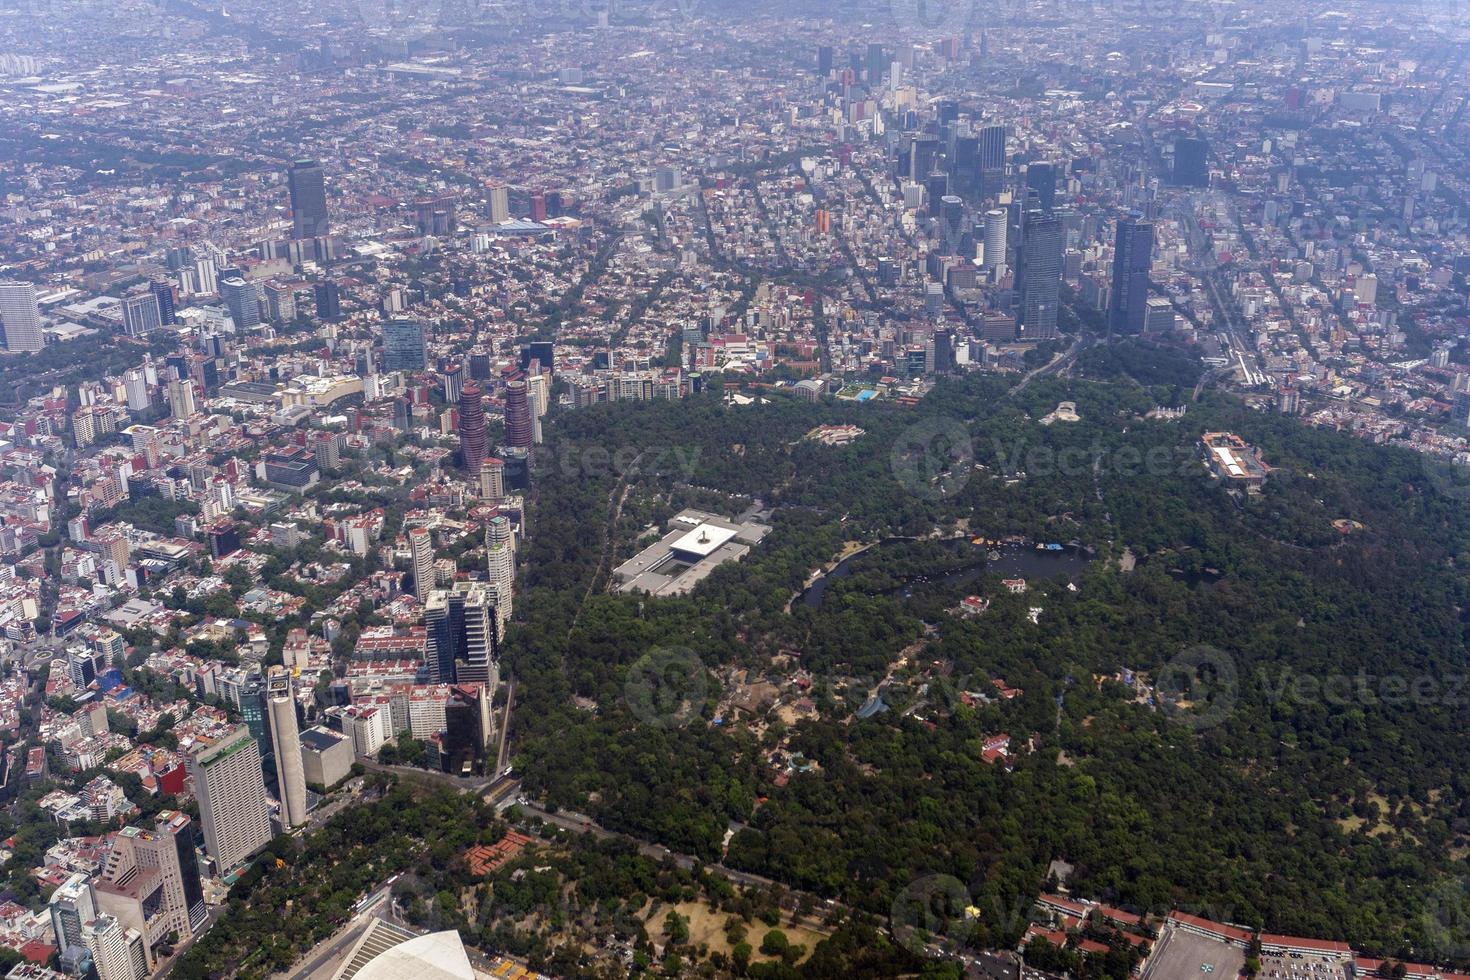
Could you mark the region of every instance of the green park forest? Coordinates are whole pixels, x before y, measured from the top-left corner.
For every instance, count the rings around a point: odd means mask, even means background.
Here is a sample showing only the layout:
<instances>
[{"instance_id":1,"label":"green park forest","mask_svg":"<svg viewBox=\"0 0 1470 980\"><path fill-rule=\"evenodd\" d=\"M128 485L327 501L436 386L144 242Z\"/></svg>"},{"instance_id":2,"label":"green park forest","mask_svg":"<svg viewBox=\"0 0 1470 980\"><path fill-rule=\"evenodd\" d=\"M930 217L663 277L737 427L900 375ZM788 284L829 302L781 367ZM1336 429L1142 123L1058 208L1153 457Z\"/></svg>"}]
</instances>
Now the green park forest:
<instances>
[{"instance_id":1,"label":"green park forest","mask_svg":"<svg viewBox=\"0 0 1470 980\"><path fill-rule=\"evenodd\" d=\"M615 473L609 466L550 466L537 483L521 608L507 658L519 682L518 762L529 790L627 832L714 861L727 826L741 823L724 862L880 914L917 874L954 874L984 908L1022 910L1044 885L1053 859L1071 863L1073 893L1160 913L1175 905L1278 931L1347 939L1383 954L1429 956L1442 944L1446 903L1459 903L1467 837L1466 704L1451 693L1465 661L1467 505L1453 482L1417 457L1251 410L1229 396L1207 395L1180 421L1144 420L1151 407L1188 400L1188 390L1042 380L1012 397L999 379L944 382L916 408L786 400L734 409L712 397L673 404L606 405L561 416L548 439L561 458L603 460L610 449L682 449L694 472ZM1044 600L1001 594L984 616L961 620L945 613L964 594L938 585L905 595L865 587L860 573L832 587L820 608L788 603L845 542L954 532L1084 543L1097 553L1075 592L1047 587ZM621 698L628 669L651 649L688 647L708 665L770 670L775 655L812 673L821 718L763 736L707 724L719 692L712 678L701 716L683 727L639 725ZM755 497L774 510L772 534L741 563L721 567L689 597L654 600L607 593L608 569L631 554L647 530L688 505L736 513ZM923 640L922 658L963 677L999 678L1026 693L1015 700L853 720L848 710L905 647ZM1230 702L1218 724L1197 726L1149 706L1112 678L1125 668L1148 675L1201 644L1221 652L1234 668ZM1196 449L1202 431L1232 430L1260 448L1275 470L1258 500L1238 500L1208 479ZM960 420L975 464L941 447L932 455L967 467L922 484L890 455L930 420ZM1442 697L1323 699L1299 679L1362 674L1372 678L1436 678ZM980 761L980 739L997 730L1036 742L1009 773ZM775 734L817 765L779 787L767 759ZM800 439L819 423L857 423L868 434L845 448ZM1024 928L1024 914L985 916L978 942L1010 945ZM1077 401L1081 422L1046 426L1038 421L1064 399ZM1118 571L1124 548L1139 559L1134 572Z\"/></svg>"}]
</instances>

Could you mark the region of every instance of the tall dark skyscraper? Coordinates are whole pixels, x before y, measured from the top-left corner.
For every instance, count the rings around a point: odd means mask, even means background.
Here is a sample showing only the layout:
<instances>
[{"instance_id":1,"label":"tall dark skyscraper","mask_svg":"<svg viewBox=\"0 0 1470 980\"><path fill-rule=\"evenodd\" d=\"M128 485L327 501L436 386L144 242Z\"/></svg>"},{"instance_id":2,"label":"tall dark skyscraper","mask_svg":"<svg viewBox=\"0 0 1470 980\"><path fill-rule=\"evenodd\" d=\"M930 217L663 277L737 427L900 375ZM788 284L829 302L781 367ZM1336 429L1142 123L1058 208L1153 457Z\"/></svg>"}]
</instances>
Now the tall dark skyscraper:
<instances>
[{"instance_id":1,"label":"tall dark skyscraper","mask_svg":"<svg viewBox=\"0 0 1470 980\"><path fill-rule=\"evenodd\" d=\"M903 150L903 159L898 161L901 175L909 177L916 181L922 181L935 170L939 149L938 138L931 134L915 134L909 140L908 146Z\"/></svg>"},{"instance_id":2,"label":"tall dark skyscraper","mask_svg":"<svg viewBox=\"0 0 1470 980\"><path fill-rule=\"evenodd\" d=\"M1006 146L1006 127L1001 125L983 127L978 136L977 166L982 196L991 197L996 195L1002 190L1005 174Z\"/></svg>"},{"instance_id":3,"label":"tall dark skyscraper","mask_svg":"<svg viewBox=\"0 0 1470 980\"><path fill-rule=\"evenodd\" d=\"M330 231L325 191L324 173L319 163L313 160L303 160L293 163L288 172L288 182L293 221L293 239L307 239L328 235Z\"/></svg>"},{"instance_id":4,"label":"tall dark skyscraper","mask_svg":"<svg viewBox=\"0 0 1470 980\"><path fill-rule=\"evenodd\" d=\"M817 69L818 74L823 78L828 77L832 72L834 65L834 55L832 46L825 45L818 48Z\"/></svg>"},{"instance_id":5,"label":"tall dark skyscraper","mask_svg":"<svg viewBox=\"0 0 1470 980\"><path fill-rule=\"evenodd\" d=\"M314 294L318 317L323 320L335 320L341 318L340 290L335 282L328 280L317 283L314 287Z\"/></svg>"},{"instance_id":6,"label":"tall dark skyscraper","mask_svg":"<svg viewBox=\"0 0 1470 980\"><path fill-rule=\"evenodd\" d=\"M388 371L422 371L427 367L424 324L419 320L398 319L383 324L384 349L383 368Z\"/></svg>"},{"instance_id":7,"label":"tall dark skyscraper","mask_svg":"<svg viewBox=\"0 0 1470 980\"><path fill-rule=\"evenodd\" d=\"M529 370L532 361L537 361L543 371L554 372L554 347L552 342L546 341L533 341L521 347L519 363L522 371Z\"/></svg>"},{"instance_id":8,"label":"tall dark skyscraper","mask_svg":"<svg viewBox=\"0 0 1470 980\"><path fill-rule=\"evenodd\" d=\"M263 757L269 757L273 750L268 720L268 706L265 681L257 670L248 674L240 688L238 705L242 719L248 729L250 736L255 739L260 747L260 752Z\"/></svg>"},{"instance_id":9,"label":"tall dark skyscraper","mask_svg":"<svg viewBox=\"0 0 1470 980\"><path fill-rule=\"evenodd\" d=\"M1111 332L1123 334L1138 334L1144 329L1153 239L1153 225L1135 213L1117 220L1109 313L1109 324Z\"/></svg>"},{"instance_id":10,"label":"tall dark skyscraper","mask_svg":"<svg viewBox=\"0 0 1470 980\"><path fill-rule=\"evenodd\" d=\"M869 86L876 86L881 80L887 67L886 55L883 44L869 44L867 51L866 66Z\"/></svg>"},{"instance_id":11,"label":"tall dark skyscraper","mask_svg":"<svg viewBox=\"0 0 1470 980\"><path fill-rule=\"evenodd\" d=\"M950 193L948 174L940 171L928 174L924 179L925 188L931 214L938 212L941 200Z\"/></svg>"},{"instance_id":12,"label":"tall dark skyscraper","mask_svg":"<svg viewBox=\"0 0 1470 980\"><path fill-rule=\"evenodd\" d=\"M1176 185L1190 187L1209 187L1208 142L1201 138L1181 137L1175 139L1174 148L1173 181Z\"/></svg>"},{"instance_id":13,"label":"tall dark skyscraper","mask_svg":"<svg viewBox=\"0 0 1470 980\"><path fill-rule=\"evenodd\" d=\"M1006 139L1006 127L1002 125L995 125L982 128L979 135L979 165L982 170L991 169L1003 169L1005 165Z\"/></svg>"},{"instance_id":14,"label":"tall dark skyscraper","mask_svg":"<svg viewBox=\"0 0 1470 980\"><path fill-rule=\"evenodd\" d=\"M954 141L954 151L953 170L957 173L972 176L976 175L978 171L978 156L979 138L975 136L957 136Z\"/></svg>"},{"instance_id":15,"label":"tall dark skyscraper","mask_svg":"<svg viewBox=\"0 0 1470 980\"><path fill-rule=\"evenodd\" d=\"M177 322L173 289L169 283L163 280L155 279L150 282L150 290L157 299L160 315L160 322L162 326L171 326Z\"/></svg>"},{"instance_id":16,"label":"tall dark skyscraper","mask_svg":"<svg viewBox=\"0 0 1470 980\"><path fill-rule=\"evenodd\" d=\"M1033 207L1022 214L1016 283L1018 294L1018 339L1039 341L1053 339L1057 336L1062 246L1062 226L1058 217Z\"/></svg>"},{"instance_id":17,"label":"tall dark skyscraper","mask_svg":"<svg viewBox=\"0 0 1470 980\"><path fill-rule=\"evenodd\" d=\"M508 382L505 395L505 419L506 441L509 446L529 449L533 444L533 425L525 380L518 377Z\"/></svg>"},{"instance_id":18,"label":"tall dark skyscraper","mask_svg":"<svg viewBox=\"0 0 1470 980\"><path fill-rule=\"evenodd\" d=\"M1049 212L1054 209L1056 196L1056 165L1050 162L1034 161L1027 166L1027 188L1035 192L1042 209Z\"/></svg>"},{"instance_id":19,"label":"tall dark skyscraper","mask_svg":"<svg viewBox=\"0 0 1470 980\"><path fill-rule=\"evenodd\" d=\"M481 466L486 456L487 443L486 426L482 402L483 390L477 382L471 381L463 386L459 401L459 426L464 469L474 479L478 479Z\"/></svg>"}]
</instances>

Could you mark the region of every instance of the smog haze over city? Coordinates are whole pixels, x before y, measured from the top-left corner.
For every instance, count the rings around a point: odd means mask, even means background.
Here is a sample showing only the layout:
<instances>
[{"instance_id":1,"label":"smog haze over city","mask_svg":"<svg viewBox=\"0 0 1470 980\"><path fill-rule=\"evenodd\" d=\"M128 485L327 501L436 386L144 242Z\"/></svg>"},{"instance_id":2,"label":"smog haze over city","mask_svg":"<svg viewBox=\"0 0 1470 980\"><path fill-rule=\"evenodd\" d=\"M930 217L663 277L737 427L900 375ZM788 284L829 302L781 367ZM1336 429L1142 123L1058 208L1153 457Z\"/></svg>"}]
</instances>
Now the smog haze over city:
<instances>
[{"instance_id":1,"label":"smog haze over city","mask_svg":"<svg viewBox=\"0 0 1470 980\"><path fill-rule=\"evenodd\" d=\"M1470 980L1470 0L0 0L0 975L9 980L504 980L685 977L772 980Z\"/></svg>"}]
</instances>

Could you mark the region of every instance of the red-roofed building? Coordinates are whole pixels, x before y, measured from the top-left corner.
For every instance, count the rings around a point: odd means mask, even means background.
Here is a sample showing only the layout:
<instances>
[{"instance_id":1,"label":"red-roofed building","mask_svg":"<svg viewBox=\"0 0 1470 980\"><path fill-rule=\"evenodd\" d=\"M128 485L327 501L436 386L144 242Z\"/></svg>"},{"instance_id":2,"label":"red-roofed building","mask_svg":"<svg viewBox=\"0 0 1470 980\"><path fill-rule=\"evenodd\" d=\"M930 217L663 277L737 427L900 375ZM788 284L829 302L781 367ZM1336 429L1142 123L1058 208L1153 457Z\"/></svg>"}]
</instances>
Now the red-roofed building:
<instances>
[{"instance_id":1,"label":"red-roofed building","mask_svg":"<svg viewBox=\"0 0 1470 980\"><path fill-rule=\"evenodd\" d=\"M1101 905L1096 907L1105 920L1124 928L1128 928L1141 926L1142 922L1141 916L1113 907Z\"/></svg>"},{"instance_id":2,"label":"red-roofed building","mask_svg":"<svg viewBox=\"0 0 1470 980\"><path fill-rule=\"evenodd\" d=\"M1067 938L1066 934L1059 930L1048 930L1033 924L1029 926L1022 940L1022 946L1029 945L1033 939L1039 938L1058 948L1065 947Z\"/></svg>"},{"instance_id":3,"label":"red-roofed building","mask_svg":"<svg viewBox=\"0 0 1470 980\"><path fill-rule=\"evenodd\" d=\"M57 946L34 940L23 945L18 952L29 962L44 965L48 963L57 950Z\"/></svg>"},{"instance_id":4,"label":"red-roofed building","mask_svg":"<svg viewBox=\"0 0 1470 980\"><path fill-rule=\"evenodd\" d=\"M491 875L513 859L531 842L531 838L514 831L509 831L501 840L492 845L477 845L466 852L466 861L472 873L477 876Z\"/></svg>"},{"instance_id":5,"label":"red-roofed building","mask_svg":"<svg viewBox=\"0 0 1470 980\"><path fill-rule=\"evenodd\" d=\"M1067 933L1059 930L1048 930L1031 924L1022 940L1023 947L1031 942L1034 938L1039 938L1058 948L1063 948L1067 945L1069 937ZM1086 955L1109 953L1109 947L1105 944L1090 939L1078 937L1076 944L1076 948Z\"/></svg>"}]
</instances>

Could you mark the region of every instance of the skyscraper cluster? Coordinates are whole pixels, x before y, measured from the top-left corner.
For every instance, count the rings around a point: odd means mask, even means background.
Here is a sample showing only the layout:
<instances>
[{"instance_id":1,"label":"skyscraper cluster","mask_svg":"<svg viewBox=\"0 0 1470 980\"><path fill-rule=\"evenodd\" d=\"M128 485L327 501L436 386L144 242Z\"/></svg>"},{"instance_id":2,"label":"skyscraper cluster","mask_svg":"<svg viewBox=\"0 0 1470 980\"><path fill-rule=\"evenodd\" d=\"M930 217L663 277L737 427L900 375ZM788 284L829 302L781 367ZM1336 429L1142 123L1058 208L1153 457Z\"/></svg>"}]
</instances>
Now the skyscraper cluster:
<instances>
[{"instance_id":1,"label":"skyscraper cluster","mask_svg":"<svg viewBox=\"0 0 1470 980\"><path fill-rule=\"evenodd\" d=\"M63 968L84 974L89 963L99 980L141 980L155 970L163 958L162 947L201 928L208 919L191 817L180 812L165 810L156 815L151 829L134 826L124 827L115 835L96 875L75 872L52 893L49 903L50 917Z\"/></svg>"}]
</instances>

